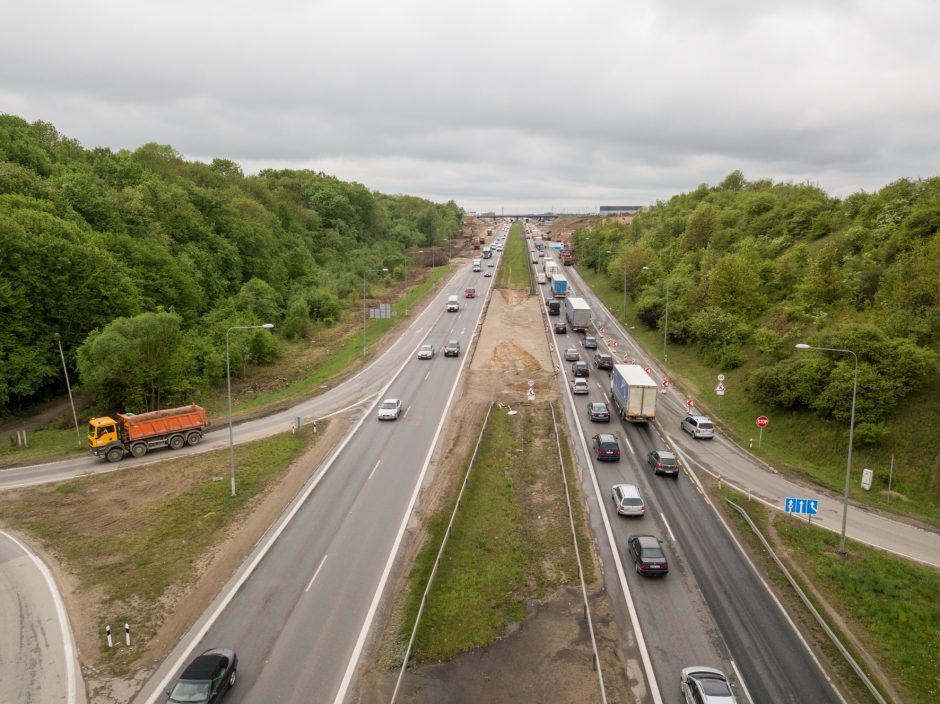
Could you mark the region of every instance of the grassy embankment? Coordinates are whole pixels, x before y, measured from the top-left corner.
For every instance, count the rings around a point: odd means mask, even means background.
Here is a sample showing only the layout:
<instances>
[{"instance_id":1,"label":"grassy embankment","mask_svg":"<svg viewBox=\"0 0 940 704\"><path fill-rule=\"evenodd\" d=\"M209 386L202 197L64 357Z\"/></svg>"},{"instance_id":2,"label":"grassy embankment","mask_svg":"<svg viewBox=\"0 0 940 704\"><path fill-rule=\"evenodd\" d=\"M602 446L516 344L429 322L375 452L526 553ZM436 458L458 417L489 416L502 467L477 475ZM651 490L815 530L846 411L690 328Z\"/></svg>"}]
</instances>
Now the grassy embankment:
<instances>
[{"instance_id":1,"label":"grassy embankment","mask_svg":"<svg viewBox=\"0 0 940 704\"><path fill-rule=\"evenodd\" d=\"M694 400L698 409L718 421L722 432L778 470L796 472L841 495L845 478L848 437L848 424L820 419L809 412L761 407L749 400L743 390L744 380L751 366L747 364L736 370L722 370L703 364L693 348L669 343L667 368L670 374ZM888 421L889 437L875 448L854 447L850 496L856 501L886 510L917 517L940 528L940 468L936 465L940 452L940 437L924 425L924 419L936 416L936 400L940 395L940 375L900 403ZM606 276L596 276L591 268L578 267L579 273L614 314L622 320L623 301L622 288L611 285ZM626 325L641 345L661 363L663 358L663 330L651 330L638 322L633 302L628 299ZM869 493L859 487L861 471L865 466L875 469L873 488ZM726 395L720 399L714 393L718 373L725 373ZM756 417L767 415L771 423L764 429L759 448ZM891 491L887 492L888 474L892 452L896 456Z\"/></svg>"},{"instance_id":2,"label":"grassy embankment","mask_svg":"<svg viewBox=\"0 0 940 704\"><path fill-rule=\"evenodd\" d=\"M848 557L838 555L839 536L827 530L809 526L803 521L780 515L768 516L769 510L756 502L747 502L745 498L726 488L722 493L746 510L800 583L800 572L875 659L903 701L912 704L935 702L940 698L940 601L940 574L935 570L891 556L853 541L847 543ZM735 522L749 541L765 570L785 595L789 610L804 633L812 631L832 662L839 663L840 679L850 684L850 701L871 701L870 695L812 619L737 512L724 506L726 515ZM837 634L844 628L831 617L826 622ZM843 637L842 641L859 661L858 650ZM826 613L818 598L810 597L818 611ZM803 582L800 587L811 594Z\"/></svg>"},{"instance_id":3,"label":"grassy embankment","mask_svg":"<svg viewBox=\"0 0 940 704\"><path fill-rule=\"evenodd\" d=\"M521 404L515 417L498 408L493 409L429 598L416 639L413 662L445 660L476 647L485 647L504 635L508 625L525 618L530 600L538 599L559 586L577 583L578 574L552 426L550 404ZM455 486L451 497L428 522L426 540L413 567L404 599L398 650L403 654L425 586L445 532L459 487ZM580 503L574 500L575 517L582 560L590 554L590 544ZM567 471L566 481L573 498L578 494L577 479L571 473L570 453L562 438ZM594 581L593 564L585 564L586 580Z\"/></svg>"},{"instance_id":4,"label":"grassy embankment","mask_svg":"<svg viewBox=\"0 0 940 704\"><path fill-rule=\"evenodd\" d=\"M262 496L280 482L290 464L323 434L327 424L321 424L317 436L308 427L295 434L285 434L237 447L237 496L230 497L228 450L193 455L144 468L121 470L60 483L0 494L0 521L30 536L30 542L43 545L76 581L79 594L99 594L98 623L120 630L121 624L130 623L133 635L133 646L107 649L102 636L98 668L116 675L127 671L147 647L162 622L162 600L176 589L194 583L213 548L243 522Z\"/></svg>"},{"instance_id":5,"label":"grassy embankment","mask_svg":"<svg viewBox=\"0 0 940 704\"><path fill-rule=\"evenodd\" d=\"M363 359L361 311L349 311L351 322L345 326L345 332L337 333L335 329L322 327L313 340L281 343L281 355L272 365L251 369L249 379L236 379L233 372L233 415L237 418L247 415L257 416L269 409L287 406L315 394L321 385L359 367L370 359L380 347L378 343L399 321L406 320L410 312L451 270L447 264L431 270L425 279L409 289L393 304L394 319L368 319L366 339L368 354ZM87 452L87 443L83 435L80 447L74 427L50 427L28 433L30 447L20 448L10 444L0 445L0 464L10 463L27 464L52 460ZM205 407L213 424L224 422L227 417L227 394L224 381L219 387L211 389L196 400ZM79 429L85 433L85 422L92 412L87 409L78 409ZM254 385L261 389L257 394L238 393L243 385ZM304 368L298 372L292 366L299 357L304 360Z\"/></svg>"},{"instance_id":6,"label":"grassy embankment","mask_svg":"<svg viewBox=\"0 0 940 704\"><path fill-rule=\"evenodd\" d=\"M528 258L528 252L523 234L523 227L521 223L513 223L507 236L501 262L496 280L496 287L531 291L533 290L532 276Z\"/></svg>"}]
</instances>

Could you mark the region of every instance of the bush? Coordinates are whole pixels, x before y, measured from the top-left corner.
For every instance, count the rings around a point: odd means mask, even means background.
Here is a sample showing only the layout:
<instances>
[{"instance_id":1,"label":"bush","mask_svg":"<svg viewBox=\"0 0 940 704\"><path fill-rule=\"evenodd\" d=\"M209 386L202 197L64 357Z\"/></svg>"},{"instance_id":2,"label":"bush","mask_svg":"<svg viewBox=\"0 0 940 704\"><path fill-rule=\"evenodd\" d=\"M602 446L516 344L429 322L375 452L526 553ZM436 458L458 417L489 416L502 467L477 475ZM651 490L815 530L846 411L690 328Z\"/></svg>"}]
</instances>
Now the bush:
<instances>
[{"instance_id":1,"label":"bush","mask_svg":"<svg viewBox=\"0 0 940 704\"><path fill-rule=\"evenodd\" d=\"M888 431L885 425L868 422L862 422L855 425L853 437L853 443L860 447L870 447L877 444L887 435Z\"/></svg>"}]
</instances>

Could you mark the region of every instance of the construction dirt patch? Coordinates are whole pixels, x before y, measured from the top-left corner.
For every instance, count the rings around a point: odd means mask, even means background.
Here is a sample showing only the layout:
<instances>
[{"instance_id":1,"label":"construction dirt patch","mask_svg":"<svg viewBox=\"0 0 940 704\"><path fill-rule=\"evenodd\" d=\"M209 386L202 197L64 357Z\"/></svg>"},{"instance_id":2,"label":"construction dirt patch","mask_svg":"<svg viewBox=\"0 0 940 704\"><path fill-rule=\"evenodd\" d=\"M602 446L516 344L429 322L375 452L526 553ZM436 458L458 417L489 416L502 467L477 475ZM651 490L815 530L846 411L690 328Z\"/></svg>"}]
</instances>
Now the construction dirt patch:
<instances>
[{"instance_id":1,"label":"construction dirt patch","mask_svg":"<svg viewBox=\"0 0 940 704\"><path fill-rule=\"evenodd\" d=\"M538 701L579 704L602 699L580 584L571 584L558 589L529 605L529 614L522 623L513 624L503 638L491 646L463 653L447 662L424 664L409 668L396 701L418 704L487 702L493 704ZM460 482L487 409L493 401L507 405L526 403L529 389L533 389L539 401L558 399L555 364L538 297L520 291L500 289L493 292L483 326L450 416L461 421L447 424L431 479L424 488L404 562L398 572L397 594L402 592L410 565L423 541L421 523L453 495L454 485ZM607 702L634 702L621 653L622 635L613 616L613 607L600 579L586 586ZM370 644L371 664L364 660L359 681L359 703L370 704L389 702L401 670L393 664L395 634L401 626L401 615L386 598L384 624L375 624L380 641ZM593 554L581 558L598 564Z\"/></svg>"}]
</instances>

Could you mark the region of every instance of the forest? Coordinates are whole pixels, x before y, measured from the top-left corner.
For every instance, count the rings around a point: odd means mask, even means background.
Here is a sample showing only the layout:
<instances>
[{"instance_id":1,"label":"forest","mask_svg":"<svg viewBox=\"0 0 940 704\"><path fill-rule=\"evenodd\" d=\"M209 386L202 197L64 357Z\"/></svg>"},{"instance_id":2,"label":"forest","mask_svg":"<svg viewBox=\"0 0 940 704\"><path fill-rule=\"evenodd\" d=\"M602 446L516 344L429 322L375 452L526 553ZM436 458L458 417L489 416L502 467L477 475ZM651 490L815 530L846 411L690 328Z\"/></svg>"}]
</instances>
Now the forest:
<instances>
[{"instance_id":1,"label":"forest","mask_svg":"<svg viewBox=\"0 0 940 704\"><path fill-rule=\"evenodd\" d=\"M816 185L747 180L735 171L714 188L704 185L643 210L630 224L608 223L598 229L576 231L575 240L581 262L604 270L609 284L632 296L640 323L668 334L668 344L694 350L699 360L719 371L742 370L746 395L768 408L803 409L821 418L849 422L857 356L856 446L877 445L888 431L886 422L902 400L936 379L940 333L940 178L898 180L874 193L859 192L843 199L830 197ZM795 349L797 343L849 351L824 353Z\"/></svg>"},{"instance_id":2,"label":"forest","mask_svg":"<svg viewBox=\"0 0 940 704\"><path fill-rule=\"evenodd\" d=\"M142 411L189 401L193 391L225 379L225 334L233 326L273 323L275 327L231 338L232 365L263 364L277 358L280 341L309 337L312 326L337 321L367 286L403 279L415 264L406 252L455 237L463 214L454 202L439 204L407 195L385 195L323 173L304 170L268 170L249 176L233 161L217 158L208 164L186 160L170 146L150 143L133 150L87 149L46 123L0 114L0 418L65 391L59 342L71 375L97 407Z\"/></svg>"}]
</instances>

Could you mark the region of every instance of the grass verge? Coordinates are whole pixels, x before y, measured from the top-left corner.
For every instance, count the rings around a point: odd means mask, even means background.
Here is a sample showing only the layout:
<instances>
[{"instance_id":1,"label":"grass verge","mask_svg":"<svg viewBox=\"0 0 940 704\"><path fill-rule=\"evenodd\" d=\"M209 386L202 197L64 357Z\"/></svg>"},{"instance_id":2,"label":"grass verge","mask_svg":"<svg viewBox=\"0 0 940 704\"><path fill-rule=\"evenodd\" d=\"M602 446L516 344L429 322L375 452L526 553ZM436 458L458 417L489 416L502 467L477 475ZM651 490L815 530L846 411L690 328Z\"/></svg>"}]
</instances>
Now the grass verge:
<instances>
[{"instance_id":1,"label":"grass verge","mask_svg":"<svg viewBox=\"0 0 940 704\"><path fill-rule=\"evenodd\" d=\"M838 555L839 535L772 512L762 505L747 500L726 487L720 493L744 508L761 530L833 630L844 634L846 627L865 651L875 660L902 701L917 704L937 701L940 696L940 589L940 574L936 571L851 541L847 543L847 556ZM812 642L821 648L846 687L852 701L874 701L806 610L774 563L766 555L749 528L735 511L721 507L742 532L766 573L782 593L789 612L794 615L802 633L813 632ZM859 663L864 663L859 648L843 636L843 642Z\"/></svg>"},{"instance_id":2,"label":"grass verge","mask_svg":"<svg viewBox=\"0 0 940 704\"><path fill-rule=\"evenodd\" d=\"M532 291L532 275L528 260L528 253L525 240L522 234L523 225L517 222L512 224L507 237L496 282L496 287Z\"/></svg>"},{"instance_id":3,"label":"grass verge","mask_svg":"<svg viewBox=\"0 0 940 704\"><path fill-rule=\"evenodd\" d=\"M521 405L514 417L497 408L490 416L466 490L432 588L415 643L413 662L445 660L475 647L486 647L503 636L511 623L523 620L528 612L528 603L563 585L577 583L577 568L551 420L551 406L544 404ZM443 502L441 510L429 519L426 540L409 575L398 639L406 644L456 497L457 486L450 501ZM589 556L590 543L579 504L576 522L588 582L595 578ZM577 481L568 477L569 491L577 498Z\"/></svg>"},{"instance_id":4,"label":"grass verge","mask_svg":"<svg viewBox=\"0 0 940 704\"><path fill-rule=\"evenodd\" d=\"M309 427L300 431L237 446L237 496L230 497L228 450L205 453L147 466L85 477L57 484L13 491L0 495L0 522L28 535L30 542L43 545L77 581L77 591L99 595L98 623L131 624L135 642L131 648L107 649L102 640L99 667L113 674L123 674L146 648L163 621L163 602L173 591L195 583L211 551L232 530L239 526L258 502L285 475L291 462L304 452L325 429L322 423L316 436Z\"/></svg>"}]
</instances>

